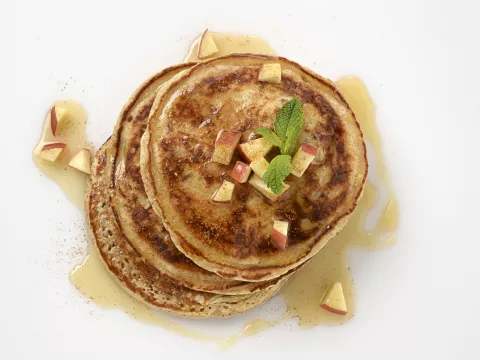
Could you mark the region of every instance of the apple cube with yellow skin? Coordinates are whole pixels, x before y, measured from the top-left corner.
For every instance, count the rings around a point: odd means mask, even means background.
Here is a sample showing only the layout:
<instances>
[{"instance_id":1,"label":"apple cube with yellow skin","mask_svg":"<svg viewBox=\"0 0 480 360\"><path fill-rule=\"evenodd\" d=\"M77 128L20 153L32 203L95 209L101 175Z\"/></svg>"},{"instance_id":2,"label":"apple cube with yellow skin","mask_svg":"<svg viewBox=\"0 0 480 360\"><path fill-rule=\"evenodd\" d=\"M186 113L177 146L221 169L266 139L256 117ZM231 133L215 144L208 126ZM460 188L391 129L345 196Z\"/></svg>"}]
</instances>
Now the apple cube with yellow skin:
<instances>
[{"instance_id":1,"label":"apple cube with yellow skin","mask_svg":"<svg viewBox=\"0 0 480 360\"><path fill-rule=\"evenodd\" d=\"M83 148L70 160L69 165L69 166L87 174L91 174L91 151L88 149Z\"/></svg>"},{"instance_id":2,"label":"apple cube with yellow skin","mask_svg":"<svg viewBox=\"0 0 480 360\"><path fill-rule=\"evenodd\" d=\"M228 165L231 161L235 150L240 140L242 133L238 131L232 131L220 130L217 136L215 144L215 148L213 156L213 161L221 164Z\"/></svg>"},{"instance_id":3,"label":"apple cube with yellow skin","mask_svg":"<svg viewBox=\"0 0 480 360\"><path fill-rule=\"evenodd\" d=\"M57 161L65 149L66 145L65 143L54 142L52 143L48 143L43 146L38 156L42 159L53 163Z\"/></svg>"},{"instance_id":4,"label":"apple cube with yellow skin","mask_svg":"<svg viewBox=\"0 0 480 360\"><path fill-rule=\"evenodd\" d=\"M346 315L348 311L345 300L342 284L339 282L334 282L329 288L324 295L321 301L321 307L330 312L340 315Z\"/></svg>"},{"instance_id":5,"label":"apple cube with yellow skin","mask_svg":"<svg viewBox=\"0 0 480 360\"><path fill-rule=\"evenodd\" d=\"M235 185L235 184L226 180L225 180L220 187L212 196L212 201L218 203L227 204L231 203L232 198Z\"/></svg>"},{"instance_id":6,"label":"apple cube with yellow skin","mask_svg":"<svg viewBox=\"0 0 480 360\"><path fill-rule=\"evenodd\" d=\"M281 83L281 65L277 63L273 63L275 64L263 64L259 72L258 76L258 80L262 82L275 83Z\"/></svg>"},{"instance_id":7,"label":"apple cube with yellow skin","mask_svg":"<svg viewBox=\"0 0 480 360\"><path fill-rule=\"evenodd\" d=\"M200 41L198 49L197 56L199 59L203 59L214 54L218 52L218 48L212 36L207 29L203 34Z\"/></svg>"},{"instance_id":8,"label":"apple cube with yellow skin","mask_svg":"<svg viewBox=\"0 0 480 360\"><path fill-rule=\"evenodd\" d=\"M288 236L289 222L277 220L274 220L274 224L273 226L271 238L272 242L279 250L283 250L286 249L287 245Z\"/></svg>"},{"instance_id":9,"label":"apple cube with yellow skin","mask_svg":"<svg viewBox=\"0 0 480 360\"><path fill-rule=\"evenodd\" d=\"M252 171L251 167L247 164L244 163L240 161L237 161L233 169L232 170L231 177L235 180L240 183L243 183L247 182L250 175Z\"/></svg>"},{"instance_id":10,"label":"apple cube with yellow skin","mask_svg":"<svg viewBox=\"0 0 480 360\"><path fill-rule=\"evenodd\" d=\"M280 195L276 195L258 175L255 174L250 178L249 183L251 185L258 191L268 199L273 202L276 202L284 196L284 195L288 190L290 186L289 185L284 183L284 187L281 194Z\"/></svg>"},{"instance_id":11,"label":"apple cube with yellow skin","mask_svg":"<svg viewBox=\"0 0 480 360\"><path fill-rule=\"evenodd\" d=\"M315 158L317 154L317 148L307 144L302 144L292 159L291 164L291 174L297 177L301 177L305 172L311 163Z\"/></svg>"},{"instance_id":12,"label":"apple cube with yellow skin","mask_svg":"<svg viewBox=\"0 0 480 360\"><path fill-rule=\"evenodd\" d=\"M50 114L50 124L53 136L57 136L55 135L60 132L67 118L67 111L65 108L57 106L53 106L51 109Z\"/></svg>"},{"instance_id":13,"label":"apple cube with yellow skin","mask_svg":"<svg viewBox=\"0 0 480 360\"><path fill-rule=\"evenodd\" d=\"M252 168L253 172L261 178L263 178L263 176L267 170L270 164L269 163L263 156L257 158L250 163L250 167Z\"/></svg>"},{"instance_id":14,"label":"apple cube with yellow skin","mask_svg":"<svg viewBox=\"0 0 480 360\"><path fill-rule=\"evenodd\" d=\"M238 145L238 150L242 156L249 162L253 162L256 158L265 156L272 150L273 146L268 140L263 137L253 140L249 141L245 143Z\"/></svg>"}]
</instances>

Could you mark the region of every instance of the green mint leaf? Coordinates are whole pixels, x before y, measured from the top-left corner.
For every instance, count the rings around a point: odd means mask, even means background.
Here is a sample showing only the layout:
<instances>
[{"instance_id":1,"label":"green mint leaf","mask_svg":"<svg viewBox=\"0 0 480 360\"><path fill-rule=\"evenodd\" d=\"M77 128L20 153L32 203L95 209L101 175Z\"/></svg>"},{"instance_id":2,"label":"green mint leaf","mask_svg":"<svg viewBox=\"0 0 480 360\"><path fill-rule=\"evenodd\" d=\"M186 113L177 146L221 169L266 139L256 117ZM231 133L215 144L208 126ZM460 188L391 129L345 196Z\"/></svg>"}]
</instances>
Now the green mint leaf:
<instances>
[{"instance_id":1,"label":"green mint leaf","mask_svg":"<svg viewBox=\"0 0 480 360\"><path fill-rule=\"evenodd\" d=\"M280 147L282 146L282 140L270 129L265 127L261 127L253 132L258 135L262 135L265 138L271 143L275 146Z\"/></svg>"},{"instance_id":2,"label":"green mint leaf","mask_svg":"<svg viewBox=\"0 0 480 360\"><path fill-rule=\"evenodd\" d=\"M290 119L286 133L286 139L283 143L281 150L282 154L291 154L294 150L298 139L302 130L304 122L304 115L302 107L300 102L300 107L293 113Z\"/></svg>"},{"instance_id":3,"label":"green mint leaf","mask_svg":"<svg viewBox=\"0 0 480 360\"><path fill-rule=\"evenodd\" d=\"M287 141L287 132L290 122L292 118L296 118L300 116L300 112L303 116L302 104L299 100L294 98L285 103L277 114L275 119L274 126L275 132L282 141Z\"/></svg>"},{"instance_id":4,"label":"green mint leaf","mask_svg":"<svg viewBox=\"0 0 480 360\"><path fill-rule=\"evenodd\" d=\"M288 175L290 174L291 170L291 156L287 155L278 155L271 161L269 166L263 177L263 180L272 191L274 194L279 195L281 194L284 187L283 182Z\"/></svg>"}]
</instances>

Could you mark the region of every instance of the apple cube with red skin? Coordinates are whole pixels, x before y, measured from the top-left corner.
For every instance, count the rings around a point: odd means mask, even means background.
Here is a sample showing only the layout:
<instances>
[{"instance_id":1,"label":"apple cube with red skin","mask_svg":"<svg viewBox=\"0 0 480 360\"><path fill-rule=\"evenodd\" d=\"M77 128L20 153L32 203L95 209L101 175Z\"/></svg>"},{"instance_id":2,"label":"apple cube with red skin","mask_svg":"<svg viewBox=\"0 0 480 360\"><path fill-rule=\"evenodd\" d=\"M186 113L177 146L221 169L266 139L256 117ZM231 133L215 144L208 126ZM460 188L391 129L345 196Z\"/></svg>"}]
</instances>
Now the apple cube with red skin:
<instances>
[{"instance_id":1,"label":"apple cube with red skin","mask_svg":"<svg viewBox=\"0 0 480 360\"><path fill-rule=\"evenodd\" d=\"M258 157L250 163L250 167L252 168L253 172L261 178L263 178L263 176L267 170L270 164L269 163L263 156L262 157Z\"/></svg>"},{"instance_id":2,"label":"apple cube with red skin","mask_svg":"<svg viewBox=\"0 0 480 360\"><path fill-rule=\"evenodd\" d=\"M50 111L50 123L53 136L57 136L56 135L61 129L63 125L66 121L67 115L67 110L64 108L57 106L53 106Z\"/></svg>"},{"instance_id":3,"label":"apple cube with red skin","mask_svg":"<svg viewBox=\"0 0 480 360\"><path fill-rule=\"evenodd\" d=\"M294 156L291 163L291 173L297 177L301 177L307 169L312 161L314 160L317 154L317 148L307 144L302 144Z\"/></svg>"},{"instance_id":4,"label":"apple cube with red skin","mask_svg":"<svg viewBox=\"0 0 480 360\"><path fill-rule=\"evenodd\" d=\"M69 166L87 174L91 174L90 167L91 169L91 151L88 149L83 148L70 160L69 165Z\"/></svg>"},{"instance_id":5,"label":"apple cube with red skin","mask_svg":"<svg viewBox=\"0 0 480 360\"><path fill-rule=\"evenodd\" d=\"M233 179L240 183L243 183L247 182L250 175L252 171L251 167L247 164L244 163L240 161L237 161L232 171L231 176Z\"/></svg>"},{"instance_id":6,"label":"apple cube with red skin","mask_svg":"<svg viewBox=\"0 0 480 360\"><path fill-rule=\"evenodd\" d=\"M231 161L235 150L240 140L242 133L238 131L232 131L220 130L217 136L215 144L215 148L213 156L213 161L221 164L228 165Z\"/></svg>"},{"instance_id":7,"label":"apple cube with red skin","mask_svg":"<svg viewBox=\"0 0 480 360\"><path fill-rule=\"evenodd\" d=\"M342 284L339 282L334 282L329 288L324 295L321 301L321 307L328 311L339 315L343 315L347 314L348 310L346 304Z\"/></svg>"},{"instance_id":8,"label":"apple cube with red skin","mask_svg":"<svg viewBox=\"0 0 480 360\"><path fill-rule=\"evenodd\" d=\"M225 180L220 187L212 196L212 201L218 203L227 204L231 203L231 202L233 195L234 187L235 187L234 183Z\"/></svg>"},{"instance_id":9,"label":"apple cube with red skin","mask_svg":"<svg viewBox=\"0 0 480 360\"><path fill-rule=\"evenodd\" d=\"M255 174L250 178L249 183L251 185L258 191L268 199L273 202L275 202L282 198L284 195L288 190L290 186L289 185L284 183L284 187L281 194L277 195L274 193L272 191L267 185L258 175Z\"/></svg>"},{"instance_id":10,"label":"apple cube with red skin","mask_svg":"<svg viewBox=\"0 0 480 360\"><path fill-rule=\"evenodd\" d=\"M218 52L218 49L214 40L212 36L209 32L207 28L201 37L198 49L197 56L199 59L203 59Z\"/></svg>"},{"instance_id":11,"label":"apple cube with red skin","mask_svg":"<svg viewBox=\"0 0 480 360\"><path fill-rule=\"evenodd\" d=\"M274 220L274 224L273 226L271 238L272 242L279 250L283 250L286 249L287 245L288 236L289 222L284 221Z\"/></svg>"},{"instance_id":12,"label":"apple cube with red skin","mask_svg":"<svg viewBox=\"0 0 480 360\"><path fill-rule=\"evenodd\" d=\"M39 157L44 160L51 162L56 162L65 149L66 145L65 143L54 142L52 143L48 143L43 146L39 154Z\"/></svg>"},{"instance_id":13,"label":"apple cube with red skin","mask_svg":"<svg viewBox=\"0 0 480 360\"><path fill-rule=\"evenodd\" d=\"M275 64L263 64L260 69L258 76L258 80L262 82L277 83L281 83L281 65L277 63L273 63Z\"/></svg>"},{"instance_id":14,"label":"apple cube with red skin","mask_svg":"<svg viewBox=\"0 0 480 360\"><path fill-rule=\"evenodd\" d=\"M263 137L253 140L249 141L245 143L238 145L238 150L242 156L248 161L251 162L257 158L266 156L274 146L266 139Z\"/></svg>"}]
</instances>

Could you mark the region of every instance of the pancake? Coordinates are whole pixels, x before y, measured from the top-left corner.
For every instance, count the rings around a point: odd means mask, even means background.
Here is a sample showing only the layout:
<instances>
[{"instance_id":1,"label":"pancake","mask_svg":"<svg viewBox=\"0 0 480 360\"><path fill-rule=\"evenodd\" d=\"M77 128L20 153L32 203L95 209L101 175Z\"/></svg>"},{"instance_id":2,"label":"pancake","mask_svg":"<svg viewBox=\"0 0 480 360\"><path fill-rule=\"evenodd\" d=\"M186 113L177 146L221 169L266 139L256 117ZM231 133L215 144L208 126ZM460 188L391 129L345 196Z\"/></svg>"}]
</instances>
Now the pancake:
<instances>
[{"instance_id":1,"label":"pancake","mask_svg":"<svg viewBox=\"0 0 480 360\"><path fill-rule=\"evenodd\" d=\"M198 266L188 258L174 246L160 219L153 210L144 189L140 173L140 141L147 124L148 116L156 95L160 88L181 72L192 67L193 63L177 65L164 70L148 79L132 96L120 114L110 142L114 164L110 169L111 184L109 188L109 202L113 210L118 227L128 242L150 265L154 267L164 275L187 287L197 290L225 294L246 294L264 289L275 284L279 279L258 283L250 283L227 279L221 277Z\"/></svg>"},{"instance_id":2,"label":"pancake","mask_svg":"<svg viewBox=\"0 0 480 360\"><path fill-rule=\"evenodd\" d=\"M191 290L164 276L149 264L131 247L118 227L113 210L108 203L108 188L110 184L110 169L113 165L113 158L110 153L115 152L108 141L97 153L92 164L92 174L86 190L86 206L87 220L91 233L91 237L94 247L98 250L100 257L106 268L126 291L136 298L155 308L177 315L196 318L217 317L228 317L240 314L252 308L265 302L273 296L289 277L285 277L274 286L264 290L245 295L221 295Z\"/></svg>"},{"instance_id":3,"label":"pancake","mask_svg":"<svg viewBox=\"0 0 480 360\"><path fill-rule=\"evenodd\" d=\"M344 226L362 194L368 167L362 132L353 112L332 82L285 58L243 54L235 54L201 62L174 81L164 93L158 95L150 115L148 127L142 139L141 156L141 172L147 194L155 212L161 217L175 246L201 267L227 278L251 282L268 280L286 273L313 256ZM322 157L316 159L300 179L290 174L285 182L291 187L279 202L272 204L249 184L235 183L234 197L230 205L215 205L211 200L212 195L228 177L238 157L237 151L229 166L211 162L217 133L222 129L240 131L246 134L263 126L272 127L276 115L283 104L294 97L302 102L305 115L305 123L297 145L305 143L321 148ZM280 251L271 242L273 219L289 221L290 229L287 249ZM257 81L260 66L267 63L279 63L282 68L281 84L266 83Z\"/></svg>"}]
</instances>

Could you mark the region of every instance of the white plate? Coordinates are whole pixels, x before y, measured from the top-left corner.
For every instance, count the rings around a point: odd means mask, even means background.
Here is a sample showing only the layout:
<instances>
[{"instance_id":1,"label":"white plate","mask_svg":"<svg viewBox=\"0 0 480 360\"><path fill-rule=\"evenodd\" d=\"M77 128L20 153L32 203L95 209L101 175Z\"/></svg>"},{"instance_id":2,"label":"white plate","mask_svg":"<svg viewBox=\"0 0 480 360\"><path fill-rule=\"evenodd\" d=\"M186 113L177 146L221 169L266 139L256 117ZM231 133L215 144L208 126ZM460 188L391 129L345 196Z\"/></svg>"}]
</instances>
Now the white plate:
<instances>
[{"instance_id":1,"label":"white plate","mask_svg":"<svg viewBox=\"0 0 480 360\"><path fill-rule=\"evenodd\" d=\"M3 96L2 119L1 223L3 228L1 266L2 282L0 359L131 359L150 358L241 359L271 356L275 358L374 359L480 359L479 270L480 235L478 231L480 195L479 184L480 63L478 1L299 1L284 2L236 1L75 1L11 1L3 23L8 40L1 55L7 60L2 83L16 96ZM194 38L207 26L213 30L257 34L267 39L280 54L293 59L332 79L351 73L364 79L378 107L378 119L392 180L399 197L400 225L398 244L387 251L353 253L351 264L357 287L358 310L353 319L344 326L298 330L295 325L274 327L259 335L244 339L224 354L212 344L187 339L170 332L138 323L119 311L104 310L86 302L68 282L68 271L81 259L84 243L81 214L68 203L56 185L40 175L31 160L31 151L37 140L45 112L53 100L67 98L83 102L89 113L89 137L97 146L108 137L122 105L139 83L159 69L180 61Z\"/></svg>"}]
</instances>

